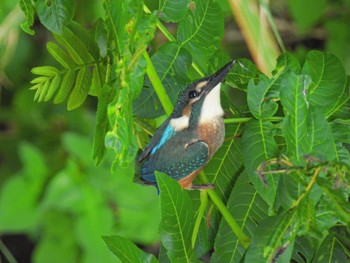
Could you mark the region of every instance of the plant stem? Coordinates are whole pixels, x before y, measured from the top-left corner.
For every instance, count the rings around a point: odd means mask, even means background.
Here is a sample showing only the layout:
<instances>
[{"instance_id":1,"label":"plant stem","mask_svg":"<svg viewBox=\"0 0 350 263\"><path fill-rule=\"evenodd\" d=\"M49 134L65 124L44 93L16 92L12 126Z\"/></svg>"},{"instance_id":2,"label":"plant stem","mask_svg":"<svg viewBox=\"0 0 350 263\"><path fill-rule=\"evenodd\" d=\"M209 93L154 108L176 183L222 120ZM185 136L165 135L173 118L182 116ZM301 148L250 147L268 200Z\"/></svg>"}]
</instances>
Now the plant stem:
<instances>
[{"instance_id":1,"label":"plant stem","mask_svg":"<svg viewBox=\"0 0 350 263\"><path fill-rule=\"evenodd\" d=\"M156 19L156 24L158 28L164 35L169 41L176 41L176 40L173 36L159 20L160 19ZM151 13L150 9L144 4L143 7L144 12L147 13Z\"/></svg>"},{"instance_id":2,"label":"plant stem","mask_svg":"<svg viewBox=\"0 0 350 263\"><path fill-rule=\"evenodd\" d=\"M192 248L194 248L195 247L196 239L198 235L200 225L208 203L208 192L205 190L201 190L200 193L200 206L198 210L194 227L192 235Z\"/></svg>"},{"instance_id":3,"label":"plant stem","mask_svg":"<svg viewBox=\"0 0 350 263\"><path fill-rule=\"evenodd\" d=\"M17 263L17 261L6 246L2 241L0 238L0 250L6 259L9 263Z\"/></svg>"},{"instance_id":4,"label":"plant stem","mask_svg":"<svg viewBox=\"0 0 350 263\"><path fill-rule=\"evenodd\" d=\"M240 241L244 248L248 248L250 241L249 237L245 235L243 231L240 228L240 227L232 216L230 212L220 198L216 192L212 189L206 189L207 192L214 205L218 208L223 217L229 225L233 232L237 237L239 241ZM200 180L205 183L208 183L209 181L203 171L199 175Z\"/></svg>"},{"instance_id":5,"label":"plant stem","mask_svg":"<svg viewBox=\"0 0 350 263\"><path fill-rule=\"evenodd\" d=\"M321 168L323 167L317 167L306 188L303 194L301 194L297 200L294 203L290 209L292 209L298 206L300 203L311 190L313 185L315 184L317 176L318 176L321 171Z\"/></svg>"},{"instance_id":6,"label":"plant stem","mask_svg":"<svg viewBox=\"0 0 350 263\"><path fill-rule=\"evenodd\" d=\"M143 54L146 60L147 64L146 72L160 101L165 111L168 116L170 115L173 109L172 103L167 95L167 94L157 73L149 56L146 50Z\"/></svg>"},{"instance_id":7,"label":"plant stem","mask_svg":"<svg viewBox=\"0 0 350 263\"><path fill-rule=\"evenodd\" d=\"M274 38L269 29L268 24L266 21L264 13L259 13L259 6L255 3L258 1L234 0L228 0L234 17L245 39L245 41L252 56L259 69L265 74L270 75L275 66L275 62L280 52Z\"/></svg>"},{"instance_id":8,"label":"plant stem","mask_svg":"<svg viewBox=\"0 0 350 263\"><path fill-rule=\"evenodd\" d=\"M224 119L224 123L226 124L239 123L244 123L248 122L253 119L255 118L251 117L244 117L242 118L232 118ZM273 117L266 119L266 121L279 122L283 120L283 117L276 116L274 117Z\"/></svg>"}]
</instances>

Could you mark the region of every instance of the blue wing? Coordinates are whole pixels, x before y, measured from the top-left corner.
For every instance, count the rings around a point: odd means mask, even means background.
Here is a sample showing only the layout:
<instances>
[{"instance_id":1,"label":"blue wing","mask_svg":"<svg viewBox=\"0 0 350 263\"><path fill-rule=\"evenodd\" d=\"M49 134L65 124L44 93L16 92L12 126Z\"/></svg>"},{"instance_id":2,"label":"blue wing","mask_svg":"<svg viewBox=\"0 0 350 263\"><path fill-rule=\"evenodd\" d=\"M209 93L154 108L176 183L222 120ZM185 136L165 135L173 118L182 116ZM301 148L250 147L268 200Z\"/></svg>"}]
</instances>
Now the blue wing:
<instances>
[{"instance_id":1,"label":"blue wing","mask_svg":"<svg viewBox=\"0 0 350 263\"><path fill-rule=\"evenodd\" d=\"M168 124L163 133L160 139L158 144L156 144L150 152L152 154L153 154L169 140L175 133L175 131L173 127L169 124Z\"/></svg>"},{"instance_id":2,"label":"blue wing","mask_svg":"<svg viewBox=\"0 0 350 263\"><path fill-rule=\"evenodd\" d=\"M208 145L201 141L195 141L189 144L190 141L194 138L193 134L179 132L174 134L163 143L163 147L158 147L158 149L154 151L154 154L149 155L142 165L141 170L141 175L143 180L155 183L156 181L154 171L156 170L165 173L176 180L183 179L194 171L202 167L207 162L209 153Z\"/></svg>"}]
</instances>

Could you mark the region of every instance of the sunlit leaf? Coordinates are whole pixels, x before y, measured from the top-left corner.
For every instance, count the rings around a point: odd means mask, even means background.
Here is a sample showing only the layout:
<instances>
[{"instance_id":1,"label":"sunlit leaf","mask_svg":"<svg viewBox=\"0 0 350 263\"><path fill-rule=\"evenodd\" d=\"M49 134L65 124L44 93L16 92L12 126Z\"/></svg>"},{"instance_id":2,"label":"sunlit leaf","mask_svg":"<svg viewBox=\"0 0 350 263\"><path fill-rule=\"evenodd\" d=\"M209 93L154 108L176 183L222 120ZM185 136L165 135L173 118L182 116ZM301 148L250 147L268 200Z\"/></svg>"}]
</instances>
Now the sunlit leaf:
<instances>
[{"instance_id":1,"label":"sunlit leaf","mask_svg":"<svg viewBox=\"0 0 350 263\"><path fill-rule=\"evenodd\" d=\"M84 42L78 38L78 36L74 34L71 30L65 27L63 30L63 35L54 34L54 36L58 43L65 47L68 53L75 63L79 65L85 65L94 61L94 59Z\"/></svg>"},{"instance_id":2,"label":"sunlit leaf","mask_svg":"<svg viewBox=\"0 0 350 263\"><path fill-rule=\"evenodd\" d=\"M39 75L51 77L56 76L59 72L57 68L50 66L39 66L41 67L36 67L32 68L31 72L36 75Z\"/></svg>"},{"instance_id":3,"label":"sunlit leaf","mask_svg":"<svg viewBox=\"0 0 350 263\"><path fill-rule=\"evenodd\" d=\"M78 72L76 79L75 84L71 93L68 100L67 107L68 110L72 110L80 106L85 100L88 94L89 88L90 90L91 80L92 76L90 70L86 67L82 67Z\"/></svg>"},{"instance_id":4,"label":"sunlit leaf","mask_svg":"<svg viewBox=\"0 0 350 263\"><path fill-rule=\"evenodd\" d=\"M51 42L48 42L46 46L50 54L65 68L71 68L75 66L76 65L72 58L60 47L55 43Z\"/></svg>"},{"instance_id":5,"label":"sunlit leaf","mask_svg":"<svg viewBox=\"0 0 350 263\"><path fill-rule=\"evenodd\" d=\"M58 92L56 96L55 95L54 103L59 104L57 103L62 103L68 95L73 86L76 76L75 72L71 70L68 70L65 74L62 80L61 85Z\"/></svg>"},{"instance_id":6,"label":"sunlit leaf","mask_svg":"<svg viewBox=\"0 0 350 263\"><path fill-rule=\"evenodd\" d=\"M44 99L44 101L47 101L51 99L51 98L59 87L61 83L61 76L59 75L55 75L57 76L53 77L52 81L51 81L49 89Z\"/></svg>"}]
</instances>

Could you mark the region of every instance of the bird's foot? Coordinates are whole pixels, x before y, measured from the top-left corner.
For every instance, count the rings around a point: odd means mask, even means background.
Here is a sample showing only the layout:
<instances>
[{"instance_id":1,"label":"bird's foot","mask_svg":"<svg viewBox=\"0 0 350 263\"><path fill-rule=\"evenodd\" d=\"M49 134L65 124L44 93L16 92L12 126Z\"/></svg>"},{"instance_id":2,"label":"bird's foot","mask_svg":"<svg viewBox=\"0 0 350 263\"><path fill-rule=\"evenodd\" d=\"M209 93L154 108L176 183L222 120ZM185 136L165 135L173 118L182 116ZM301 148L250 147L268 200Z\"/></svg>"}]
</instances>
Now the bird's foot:
<instances>
[{"instance_id":1,"label":"bird's foot","mask_svg":"<svg viewBox=\"0 0 350 263\"><path fill-rule=\"evenodd\" d=\"M213 189L215 188L214 184L210 184L209 182L209 184L193 185L191 185L190 190L200 190Z\"/></svg>"}]
</instances>

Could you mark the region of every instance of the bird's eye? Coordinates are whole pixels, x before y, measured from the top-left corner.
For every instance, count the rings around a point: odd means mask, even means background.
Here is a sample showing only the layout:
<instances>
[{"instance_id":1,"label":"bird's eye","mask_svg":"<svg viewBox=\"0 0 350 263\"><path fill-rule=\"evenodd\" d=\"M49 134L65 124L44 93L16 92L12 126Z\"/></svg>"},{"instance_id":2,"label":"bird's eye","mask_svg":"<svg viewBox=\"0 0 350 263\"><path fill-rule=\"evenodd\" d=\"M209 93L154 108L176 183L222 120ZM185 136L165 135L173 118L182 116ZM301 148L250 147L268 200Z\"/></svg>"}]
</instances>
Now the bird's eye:
<instances>
[{"instance_id":1,"label":"bird's eye","mask_svg":"<svg viewBox=\"0 0 350 263\"><path fill-rule=\"evenodd\" d=\"M197 97L197 92L194 90L193 90L189 92L189 98L191 99Z\"/></svg>"}]
</instances>

